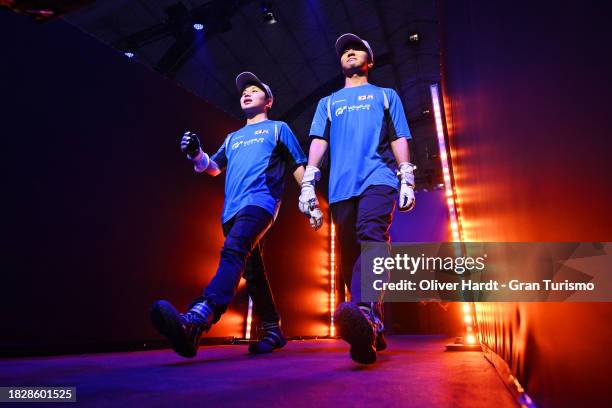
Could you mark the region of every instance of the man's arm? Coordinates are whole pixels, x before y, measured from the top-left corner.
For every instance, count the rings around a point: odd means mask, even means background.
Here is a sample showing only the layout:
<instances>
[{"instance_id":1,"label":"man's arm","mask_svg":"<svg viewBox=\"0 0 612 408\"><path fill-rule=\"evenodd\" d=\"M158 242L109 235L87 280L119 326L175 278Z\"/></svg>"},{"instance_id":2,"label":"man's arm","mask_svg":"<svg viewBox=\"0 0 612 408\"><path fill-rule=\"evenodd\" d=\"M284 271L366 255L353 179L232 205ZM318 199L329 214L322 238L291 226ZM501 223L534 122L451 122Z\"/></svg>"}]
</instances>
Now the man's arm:
<instances>
[{"instance_id":1,"label":"man's arm","mask_svg":"<svg viewBox=\"0 0 612 408\"><path fill-rule=\"evenodd\" d=\"M401 137L390 143L391 147L398 166L402 163L410 161L410 155L408 142L406 138Z\"/></svg>"},{"instance_id":2,"label":"man's arm","mask_svg":"<svg viewBox=\"0 0 612 408\"><path fill-rule=\"evenodd\" d=\"M282 122L280 124L280 130L278 136L278 142L283 148L284 154L284 158L289 168L293 170L293 176L300 187L303 180L305 163L307 159L299 143L297 138L290 128L286 123Z\"/></svg>"},{"instance_id":3,"label":"man's arm","mask_svg":"<svg viewBox=\"0 0 612 408\"><path fill-rule=\"evenodd\" d=\"M303 165L299 165L293 173L293 175L299 187L300 186L301 186L304 174L304 167Z\"/></svg>"},{"instance_id":4,"label":"man's arm","mask_svg":"<svg viewBox=\"0 0 612 408\"><path fill-rule=\"evenodd\" d=\"M201 150L195 158L191 159L194 165L194 171L198 173L205 173L213 177L218 175L222 172L224 168L219 165L213 158L219 158L219 154L214 155L211 159L207 154Z\"/></svg>"},{"instance_id":5,"label":"man's arm","mask_svg":"<svg viewBox=\"0 0 612 408\"><path fill-rule=\"evenodd\" d=\"M415 203L414 188L414 170L416 166L412 165L409 161L410 156L408 143L406 138L401 137L390 143L391 147L399 169L398 175L400 179L399 198L399 211L409 211L414 208Z\"/></svg>"},{"instance_id":6,"label":"man's arm","mask_svg":"<svg viewBox=\"0 0 612 408\"><path fill-rule=\"evenodd\" d=\"M311 144L309 149L308 162L303 175L301 186L301 193L299 199L299 205L300 211L310 219L311 226L316 230L322 226L323 220L323 214L320 209L315 190L315 184L320 178L320 174L319 167L327 150L329 137L330 123L328 119L327 106L328 98L324 98L319 101L311 126L309 134L311 138Z\"/></svg>"},{"instance_id":7,"label":"man's arm","mask_svg":"<svg viewBox=\"0 0 612 408\"><path fill-rule=\"evenodd\" d=\"M301 192L299 199L299 205L300 211L310 218L310 222L312 227L317 230L321 227L323 220L323 215L319 207L318 201L316 197L315 188L315 183L320 177L320 172L318 168L328 147L328 142L319 138L313 138L311 144L309 151L308 164L302 175Z\"/></svg>"},{"instance_id":8,"label":"man's arm","mask_svg":"<svg viewBox=\"0 0 612 408\"><path fill-rule=\"evenodd\" d=\"M414 185L414 171L417 167L410 163L410 155L408 141L411 137L402 103L397 93L393 90L389 90L389 105L390 127L392 131L390 135L391 139L391 149L398 165L399 191L398 207L399 211L410 211L415 206Z\"/></svg>"},{"instance_id":9,"label":"man's arm","mask_svg":"<svg viewBox=\"0 0 612 408\"><path fill-rule=\"evenodd\" d=\"M308 160L308 165L310 165L318 168L326 152L328 147L328 143L326 140L319 138L313 138L310 146Z\"/></svg>"},{"instance_id":10,"label":"man's arm","mask_svg":"<svg viewBox=\"0 0 612 408\"><path fill-rule=\"evenodd\" d=\"M210 160L210 162L208 166L205 171L207 174L214 177L222 173L223 170L220 167L214 160Z\"/></svg>"}]
</instances>

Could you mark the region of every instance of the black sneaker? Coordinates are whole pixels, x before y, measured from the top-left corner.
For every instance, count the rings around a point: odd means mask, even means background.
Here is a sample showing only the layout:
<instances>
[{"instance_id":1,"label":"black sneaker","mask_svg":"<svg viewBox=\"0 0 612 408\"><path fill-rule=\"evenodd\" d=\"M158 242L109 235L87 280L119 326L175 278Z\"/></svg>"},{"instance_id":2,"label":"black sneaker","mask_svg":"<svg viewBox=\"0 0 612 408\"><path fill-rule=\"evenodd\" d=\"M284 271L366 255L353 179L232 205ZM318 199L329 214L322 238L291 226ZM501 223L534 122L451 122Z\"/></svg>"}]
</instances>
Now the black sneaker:
<instances>
[{"instance_id":1,"label":"black sneaker","mask_svg":"<svg viewBox=\"0 0 612 408\"><path fill-rule=\"evenodd\" d=\"M377 351L382 351L386 349L387 347L387 343L384 334L385 333L381 331L377 333L375 344L375 347Z\"/></svg>"},{"instance_id":2,"label":"black sneaker","mask_svg":"<svg viewBox=\"0 0 612 408\"><path fill-rule=\"evenodd\" d=\"M339 305L335 313L335 321L338 327L338 333L342 339L350 344L350 356L356 362L362 364L373 364L376 360L376 350L375 345L376 333L374 327L366 315L356 303L344 302Z\"/></svg>"},{"instance_id":3,"label":"black sneaker","mask_svg":"<svg viewBox=\"0 0 612 408\"><path fill-rule=\"evenodd\" d=\"M360 308L368 318L370 322L374 328L376 334L375 345L376 351L384 351L387 347L387 343L384 334L384 325L382 322L380 317L375 313L373 304L369 305L371 306L359 305Z\"/></svg>"},{"instance_id":4,"label":"black sneaker","mask_svg":"<svg viewBox=\"0 0 612 408\"><path fill-rule=\"evenodd\" d=\"M250 354L261 354L270 353L285 346L287 342L278 323L263 323L263 336L256 342L250 344L248 349Z\"/></svg>"},{"instance_id":5,"label":"black sneaker","mask_svg":"<svg viewBox=\"0 0 612 408\"><path fill-rule=\"evenodd\" d=\"M171 303L161 300L153 304L150 311L151 320L157 331L169 340L172 348L176 353L184 357L192 358L196 355L201 335L209 330L212 324L213 315L212 310L205 302L196 304L191 310L184 314L180 314Z\"/></svg>"}]
</instances>

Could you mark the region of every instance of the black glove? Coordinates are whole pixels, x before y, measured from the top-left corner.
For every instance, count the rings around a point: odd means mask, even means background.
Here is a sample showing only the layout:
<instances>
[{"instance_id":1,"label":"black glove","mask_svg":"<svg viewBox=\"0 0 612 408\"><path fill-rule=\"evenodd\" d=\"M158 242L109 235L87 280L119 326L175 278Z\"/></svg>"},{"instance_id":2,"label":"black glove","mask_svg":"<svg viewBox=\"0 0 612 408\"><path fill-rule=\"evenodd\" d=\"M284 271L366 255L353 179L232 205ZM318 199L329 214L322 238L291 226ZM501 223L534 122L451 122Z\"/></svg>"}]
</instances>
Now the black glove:
<instances>
[{"instance_id":1,"label":"black glove","mask_svg":"<svg viewBox=\"0 0 612 408\"><path fill-rule=\"evenodd\" d=\"M196 134L188 131L183 134L180 145L181 151L187 155L191 159L197 157L201 150L200 142Z\"/></svg>"}]
</instances>

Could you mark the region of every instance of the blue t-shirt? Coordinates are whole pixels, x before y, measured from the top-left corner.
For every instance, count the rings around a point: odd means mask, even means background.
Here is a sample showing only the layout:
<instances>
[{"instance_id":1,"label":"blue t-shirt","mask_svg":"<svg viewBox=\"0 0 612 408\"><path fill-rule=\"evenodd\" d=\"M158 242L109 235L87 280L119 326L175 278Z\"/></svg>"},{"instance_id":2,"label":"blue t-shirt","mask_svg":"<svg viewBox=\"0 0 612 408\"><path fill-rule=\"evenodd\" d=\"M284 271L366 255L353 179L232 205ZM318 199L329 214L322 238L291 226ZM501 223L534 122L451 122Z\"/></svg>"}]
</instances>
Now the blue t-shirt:
<instances>
[{"instance_id":1,"label":"blue t-shirt","mask_svg":"<svg viewBox=\"0 0 612 408\"><path fill-rule=\"evenodd\" d=\"M370 84L342 89L319 101L310 130L310 136L324 139L329 143L330 157L329 199L331 204L362 194L370 185L387 185L397 189L398 181L396 174L397 164L391 149L391 142L403 137L410 140L411 136L401 101L394 89L378 87Z\"/></svg>"},{"instance_id":2,"label":"blue t-shirt","mask_svg":"<svg viewBox=\"0 0 612 408\"><path fill-rule=\"evenodd\" d=\"M247 125L227 136L223 144L211 158L222 169L227 168L225 187L225 198L222 216L222 223L227 222L240 210L246 206L253 205L263 208L276 217L284 185L284 178L286 169L293 171L300 165L306 163L306 158L294 134L286 123L279 121L266 120L258 123Z\"/></svg>"}]
</instances>

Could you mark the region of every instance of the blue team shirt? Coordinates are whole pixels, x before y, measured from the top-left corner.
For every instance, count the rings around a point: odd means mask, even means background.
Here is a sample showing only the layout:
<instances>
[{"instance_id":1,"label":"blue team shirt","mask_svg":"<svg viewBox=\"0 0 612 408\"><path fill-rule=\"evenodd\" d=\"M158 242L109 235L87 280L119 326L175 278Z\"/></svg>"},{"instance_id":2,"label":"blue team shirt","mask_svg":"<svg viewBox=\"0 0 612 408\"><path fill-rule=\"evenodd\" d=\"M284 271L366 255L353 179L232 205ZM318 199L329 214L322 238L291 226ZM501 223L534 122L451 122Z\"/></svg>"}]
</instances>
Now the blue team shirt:
<instances>
[{"instance_id":1,"label":"blue team shirt","mask_svg":"<svg viewBox=\"0 0 612 408\"><path fill-rule=\"evenodd\" d=\"M294 134L286 123L279 121L266 120L255 124L248 125L228 135L220 149L210 158L218 164L221 169L227 168L225 187L225 198L222 216L222 223L227 222L240 210L246 206L253 205L263 208L276 217L284 185L284 176L287 169L294 171L300 165L306 163L306 158Z\"/></svg>"},{"instance_id":2,"label":"blue team shirt","mask_svg":"<svg viewBox=\"0 0 612 408\"><path fill-rule=\"evenodd\" d=\"M397 164L391 149L391 142L401 137L412 139L400 98L393 89L380 87L370 84L342 89L319 101L310 130L310 136L325 139L329 143L330 161L329 199L331 204L362 194L370 185L387 185L397 189L398 181L396 174Z\"/></svg>"}]
</instances>

